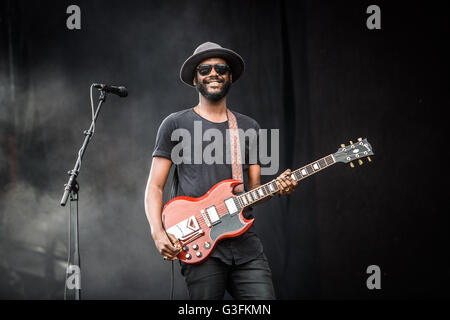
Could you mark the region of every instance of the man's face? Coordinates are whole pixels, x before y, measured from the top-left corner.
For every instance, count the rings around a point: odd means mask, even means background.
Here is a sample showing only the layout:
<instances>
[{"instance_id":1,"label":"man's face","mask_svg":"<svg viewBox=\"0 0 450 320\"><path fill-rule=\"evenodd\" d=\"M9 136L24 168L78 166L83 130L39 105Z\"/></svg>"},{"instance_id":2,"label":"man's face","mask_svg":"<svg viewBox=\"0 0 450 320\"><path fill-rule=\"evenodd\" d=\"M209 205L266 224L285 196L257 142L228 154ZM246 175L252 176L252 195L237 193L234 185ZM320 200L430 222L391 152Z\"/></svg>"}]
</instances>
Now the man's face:
<instances>
[{"instance_id":1,"label":"man's face","mask_svg":"<svg viewBox=\"0 0 450 320\"><path fill-rule=\"evenodd\" d=\"M231 71L226 72L225 74L221 75L216 72L215 68L211 68L211 72L203 77L197 70L194 79L194 84L198 92L204 96L208 100L216 102L220 100L225 97L228 92L232 82L232 78ZM202 65L206 65L227 64L225 60L221 58L208 58L200 63L197 67Z\"/></svg>"}]
</instances>

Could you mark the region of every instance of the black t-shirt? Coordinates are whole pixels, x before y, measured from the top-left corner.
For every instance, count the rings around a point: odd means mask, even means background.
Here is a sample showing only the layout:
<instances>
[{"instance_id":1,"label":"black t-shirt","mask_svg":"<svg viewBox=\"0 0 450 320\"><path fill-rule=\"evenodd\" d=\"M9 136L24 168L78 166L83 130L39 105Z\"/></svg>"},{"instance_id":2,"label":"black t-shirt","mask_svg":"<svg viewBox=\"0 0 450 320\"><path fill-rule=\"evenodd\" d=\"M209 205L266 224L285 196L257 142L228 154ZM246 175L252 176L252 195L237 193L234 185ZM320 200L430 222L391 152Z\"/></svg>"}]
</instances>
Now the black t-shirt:
<instances>
[{"instance_id":1,"label":"black t-shirt","mask_svg":"<svg viewBox=\"0 0 450 320\"><path fill-rule=\"evenodd\" d=\"M197 114L192 107L169 115L162 122L158 130L153 157L158 156L170 159L176 166L179 184L177 196L201 197L213 186L223 180L232 178L232 174L229 147L229 136L227 135L228 121L220 123L211 122ZM224 239L220 241L211 255L220 259L227 264L235 263L239 264L244 263L260 255L264 249L252 226L248 231L239 237ZM258 135L260 126L254 119L236 112L232 111L236 118L240 132L241 153L243 164L244 189L248 190L248 172L250 164L259 164L258 147ZM246 218L251 217L246 211ZM217 148L220 144L222 148Z\"/></svg>"}]
</instances>

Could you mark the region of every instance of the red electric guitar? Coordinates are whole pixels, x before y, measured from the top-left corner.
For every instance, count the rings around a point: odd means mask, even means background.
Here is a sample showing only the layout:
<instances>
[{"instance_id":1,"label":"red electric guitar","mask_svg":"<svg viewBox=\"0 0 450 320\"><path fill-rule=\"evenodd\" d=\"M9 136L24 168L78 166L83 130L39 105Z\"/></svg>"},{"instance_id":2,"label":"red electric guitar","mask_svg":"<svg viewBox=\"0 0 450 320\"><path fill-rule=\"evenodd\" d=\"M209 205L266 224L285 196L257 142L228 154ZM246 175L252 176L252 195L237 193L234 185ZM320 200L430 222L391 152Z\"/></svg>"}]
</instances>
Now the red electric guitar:
<instances>
[{"instance_id":1,"label":"red electric guitar","mask_svg":"<svg viewBox=\"0 0 450 320\"><path fill-rule=\"evenodd\" d=\"M237 195L233 193L234 187L242 183L240 180L228 179L218 183L209 190L204 196L196 198L184 196L174 198L165 205L162 214L163 223L166 232L174 235L180 242L183 248L177 257L182 261L190 264L203 262L211 253L220 239L239 236L248 230L253 223L254 219L247 220L243 215L245 208L262 199L271 196L279 190L275 179L250 191ZM341 145L337 152L320 159L296 170L291 173L292 180L300 181L338 162L349 163L354 168L352 160L358 160L359 164L363 164L361 159L366 157L371 161L369 156L373 154L371 144L365 139L359 138L358 142L354 144L350 141L350 146Z\"/></svg>"}]
</instances>

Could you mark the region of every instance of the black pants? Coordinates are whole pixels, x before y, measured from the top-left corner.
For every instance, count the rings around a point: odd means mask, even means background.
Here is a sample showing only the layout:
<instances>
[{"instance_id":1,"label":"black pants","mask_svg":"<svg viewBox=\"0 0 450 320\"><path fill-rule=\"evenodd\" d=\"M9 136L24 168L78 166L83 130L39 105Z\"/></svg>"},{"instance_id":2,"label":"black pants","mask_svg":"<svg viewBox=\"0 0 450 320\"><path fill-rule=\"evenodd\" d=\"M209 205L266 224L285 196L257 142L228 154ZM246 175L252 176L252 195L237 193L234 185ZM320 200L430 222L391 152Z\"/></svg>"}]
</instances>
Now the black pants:
<instances>
[{"instance_id":1,"label":"black pants","mask_svg":"<svg viewBox=\"0 0 450 320\"><path fill-rule=\"evenodd\" d=\"M263 252L260 256L248 262L238 265L228 265L216 258L210 257L203 263L196 265L182 263L181 268L181 272L185 279L187 285L190 298L194 300L206 300L208 299L219 300L223 299L226 290L235 299L243 300L248 299L268 300L275 299L275 295L273 287L271 272L266 256Z\"/></svg>"}]
</instances>

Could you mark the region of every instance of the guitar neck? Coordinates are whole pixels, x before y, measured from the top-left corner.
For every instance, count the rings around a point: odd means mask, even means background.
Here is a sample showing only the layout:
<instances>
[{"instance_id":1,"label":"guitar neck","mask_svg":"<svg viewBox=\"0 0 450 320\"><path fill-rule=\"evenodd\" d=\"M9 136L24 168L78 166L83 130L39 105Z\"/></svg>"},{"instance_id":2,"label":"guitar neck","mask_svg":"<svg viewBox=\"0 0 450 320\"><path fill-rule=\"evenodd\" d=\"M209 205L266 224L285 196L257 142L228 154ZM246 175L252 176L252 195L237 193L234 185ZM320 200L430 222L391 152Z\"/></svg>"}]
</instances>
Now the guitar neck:
<instances>
[{"instance_id":1,"label":"guitar neck","mask_svg":"<svg viewBox=\"0 0 450 320\"><path fill-rule=\"evenodd\" d=\"M251 190L236 197L242 209L243 208L249 206L263 199L270 197L274 194L280 190L277 183L275 179L267 183ZM335 158L331 154L327 156L311 163L292 172L291 174L291 178L297 181L302 180L332 165L336 163Z\"/></svg>"}]
</instances>

